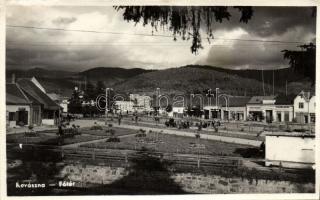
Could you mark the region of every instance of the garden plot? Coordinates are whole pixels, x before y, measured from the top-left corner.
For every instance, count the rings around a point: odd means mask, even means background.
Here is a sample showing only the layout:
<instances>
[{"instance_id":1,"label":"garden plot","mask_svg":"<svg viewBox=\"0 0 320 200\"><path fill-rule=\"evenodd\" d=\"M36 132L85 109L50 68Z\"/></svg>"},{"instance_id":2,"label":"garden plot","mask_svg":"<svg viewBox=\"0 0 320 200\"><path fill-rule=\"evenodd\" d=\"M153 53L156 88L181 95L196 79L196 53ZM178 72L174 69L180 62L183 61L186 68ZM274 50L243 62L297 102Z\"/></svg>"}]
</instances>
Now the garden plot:
<instances>
[{"instance_id":1,"label":"garden plot","mask_svg":"<svg viewBox=\"0 0 320 200\"><path fill-rule=\"evenodd\" d=\"M173 135L169 135L155 132L147 132L144 137L142 133L138 133L134 136L130 136L123 138L121 138L120 142L108 142L104 141L95 143L81 145L81 147L95 148L106 149L117 149L140 150L147 149L160 152L167 153L195 154L219 155L224 156L238 156L240 155L234 152L238 149L248 148L251 146L236 144L232 144L223 142L187 137Z\"/></svg>"}]
</instances>

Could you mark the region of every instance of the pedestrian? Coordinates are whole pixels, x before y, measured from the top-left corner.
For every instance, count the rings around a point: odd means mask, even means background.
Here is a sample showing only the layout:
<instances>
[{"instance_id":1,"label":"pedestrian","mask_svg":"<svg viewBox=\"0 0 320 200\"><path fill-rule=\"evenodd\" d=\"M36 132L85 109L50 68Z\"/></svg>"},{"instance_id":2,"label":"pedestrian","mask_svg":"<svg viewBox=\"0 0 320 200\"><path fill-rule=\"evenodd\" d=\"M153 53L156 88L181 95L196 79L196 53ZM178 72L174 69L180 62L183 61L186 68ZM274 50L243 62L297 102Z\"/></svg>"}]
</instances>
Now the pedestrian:
<instances>
[{"instance_id":1,"label":"pedestrian","mask_svg":"<svg viewBox=\"0 0 320 200\"><path fill-rule=\"evenodd\" d=\"M137 125L138 121L138 115L135 115L135 122Z\"/></svg>"},{"instance_id":2,"label":"pedestrian","mask_svg":"<svg viewBox=\"0 0 320 200\"><path fill-rule=\"evenodd\" d=\"M118 124L120 127L121 123L121 116L119 116L118 119Z\"/></svg>"}]
</instances>

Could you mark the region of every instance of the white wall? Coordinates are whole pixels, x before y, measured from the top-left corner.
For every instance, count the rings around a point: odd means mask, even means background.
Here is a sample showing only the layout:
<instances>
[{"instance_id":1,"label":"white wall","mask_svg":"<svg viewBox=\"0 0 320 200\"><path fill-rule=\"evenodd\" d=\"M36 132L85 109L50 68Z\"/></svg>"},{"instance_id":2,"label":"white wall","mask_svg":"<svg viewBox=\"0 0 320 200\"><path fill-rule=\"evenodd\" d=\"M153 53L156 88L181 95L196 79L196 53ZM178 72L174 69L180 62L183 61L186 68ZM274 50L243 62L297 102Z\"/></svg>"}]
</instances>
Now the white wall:
<instances>
[{"instance_id":1,"label":"white wall","mask_svg":"<svg viewBox=\"0 0 320 200\"><path fill-rule=\"evenodd\" d=\"M173 107L172 110L173 113L179 113L183 114L184 110L184 108L182 107Z\"/></svg>"},{"instance_id":2,"label":"white wall","mask_svg":"<svg viewBox=\"0 0 320 200\"><path fill-rule=\"evenodd\" d=\"M67 113L68 111L68 103L60 103L59 105L64 109L61 111Z\"/></svg>"},{"instance_id":3,"label":"white wall","mask_svg":"<svg viewBox=\"0 0 320 200\"><path fill-rule=\"evenodd\" d=\"M42 125L55 125L55 120L53 119L42 119Z\"/></svg>"},{"instance_id":4,"label":"white wall","mask_svg":"<svg viewBox=\"0 0 320 200\"><path fill-rule=\"evenodd\" d=\"M293 106L291 105L275 105L275 107L273 111L273 119L274 121L278 121L277 116L277 112L280 112L281 114L281 122L284 122L285 118L285 113L288 112L289 114L289 122L292 122L294 113L293 112Z\"/></svg>"},{"instance_id":5,"label":"white wall","mask_svg":"<svg viewBox=\"0 0 320 200\"><path fill-rule=\"evenodd\" d=\"M311 164L311 165L315 163L315 137L304 137L282 136L271 136L267 135L265 144L266 146L266 153L265 158L268 164L275 164L280 161L285 162L304 163Z\"/></svg>"},{"instance_id":6,"label":"white wall","mask_svg":"<svg viewBox=\"0 0 320 200\"><path fill-rule=\"evenodd\" d=\"M127 112L132 112L134 111L133 106L134 105L133 102L129 101L115 101L115 105L116 105L118 110L120 110L124 112L129 111Z\"/></svg>"},{"instance_id":7,"label":"white wall","mask_svg":"<svg viewBox=\"0 0 320 200\"><path fill-rule=\"evenodd\" d=\"M245 122L247 115L246 110L246 106L242 106L244 107L227 107L229 108L223 107L221 108L222 112L223 113L224 111L228 111L229 117L230 120L231 118L231 113L243 113L243 119ZM221 114L223 115L225 114L223 114Z\"/></svg>"},{"instance_id":8,"label":"white wall","mask_svg":"<svg viewBox=\"0 0 320 200\"><path fill-rule=\"evenodd\" d=\"M296 113L301 112L308 113L308 104L304 98L299 95L294 99L294 112ZM309 112L311 113L315 113L315 96L314 96L310 98L309 107ZM303 108L299 108L299 103L303 103L304 105L304 107Z\"/></svg>"}]
</instances>

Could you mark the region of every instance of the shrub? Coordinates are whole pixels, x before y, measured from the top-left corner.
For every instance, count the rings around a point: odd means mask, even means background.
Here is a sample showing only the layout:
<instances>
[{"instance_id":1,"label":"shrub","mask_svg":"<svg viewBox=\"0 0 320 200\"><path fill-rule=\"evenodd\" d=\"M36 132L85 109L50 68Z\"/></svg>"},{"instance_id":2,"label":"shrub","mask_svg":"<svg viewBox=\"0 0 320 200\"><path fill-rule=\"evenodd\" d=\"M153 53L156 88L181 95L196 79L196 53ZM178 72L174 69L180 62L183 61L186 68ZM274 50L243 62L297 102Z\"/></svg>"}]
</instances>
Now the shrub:
<instances>
[{"instance_id":1,"label":"shrub","mask_svg":"<svg viewBox=\"0 0 320 200\"><path fill-rule=\"evenodd\" d=\"M106 133L110 133L110 135L114 135L115 134L115 130L111 129L108 129L104 132Z\"/></svg>"},{"instance_id":2,"label":"shrub","mask_svg":"<svg viewBox=\"0 0 320 200\"><path fill-rule=\"evenodd\" d=\"M146 137L146 134L144 133L138 133L134 136L137 137Z\"/></svg>"},{"instance_id":3,"label":"shrub","mask_svg":"<svg viewBox=\"0 0 320 200\"><path fill-rule=\"evenodd\" d=\"M146 130L142 129L139 129L139 132L142 133L146 133Z\"/></svg>"},{"instance_id":4,"label":"shrub","mask_svg":"<svg viewBox=\"0 0 320 200\"><path fill-rule=\"evenodd\" d=\"M111 137L107 139L106 142L120 142L120 138L116 137Z\"/></svg>"},{"instance_id":5,"label":"shrub","mask_svg":"<svg viewBox=\"0 0 320 200\"><path fill-rule=\"evenodd\" d=\"M308 130L301 128L303 129L295 129L292 131L297 132L306 132Z\"/></svg>"},{"instance_id":6,"label":"shrub","mask_svg":"<svg viewBox=\"0 0 320 200\"><path fill-rule=\"evenodd\" d=\"M103 130L102 126L98 125L95 125L91 126L90 130Z\"/></svg>"}]
</instances>

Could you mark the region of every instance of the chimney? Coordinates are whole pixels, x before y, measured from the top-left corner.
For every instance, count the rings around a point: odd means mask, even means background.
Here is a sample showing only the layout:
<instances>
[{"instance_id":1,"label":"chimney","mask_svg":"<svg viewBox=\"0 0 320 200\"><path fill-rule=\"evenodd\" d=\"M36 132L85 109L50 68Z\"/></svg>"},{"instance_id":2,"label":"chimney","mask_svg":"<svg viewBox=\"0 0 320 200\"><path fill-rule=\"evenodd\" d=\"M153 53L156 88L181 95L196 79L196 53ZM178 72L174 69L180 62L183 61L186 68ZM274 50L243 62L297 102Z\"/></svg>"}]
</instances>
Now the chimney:
<instances>
[{"instance_id":1,"label":"chimney","mask_svg":"<svg viewBox=\"0 0 320 200\"><path fill-rule=\"evenodd\" d=\"M12 80L11 80L14 85L16 81L15 79L17 79L15 77L15 73L13 73L12 76Z\"/></svg>"}]
</instances>

